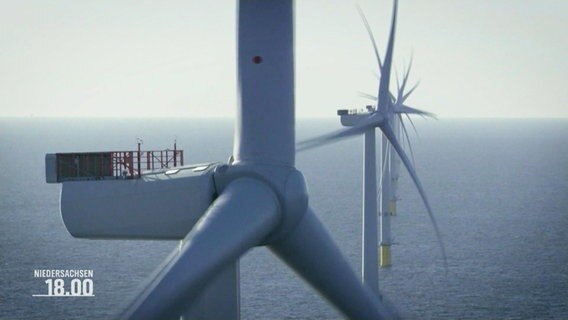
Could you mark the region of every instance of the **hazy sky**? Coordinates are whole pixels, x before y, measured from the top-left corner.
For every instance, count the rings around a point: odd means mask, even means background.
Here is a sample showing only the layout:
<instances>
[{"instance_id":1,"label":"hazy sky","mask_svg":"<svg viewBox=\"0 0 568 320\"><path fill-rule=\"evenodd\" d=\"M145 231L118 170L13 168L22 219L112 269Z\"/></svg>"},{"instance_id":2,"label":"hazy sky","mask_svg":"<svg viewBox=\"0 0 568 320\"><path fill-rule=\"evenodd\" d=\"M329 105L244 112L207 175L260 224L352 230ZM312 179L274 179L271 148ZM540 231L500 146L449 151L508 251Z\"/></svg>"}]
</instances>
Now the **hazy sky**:
<instances>
[{"instance_id":1,"label":"hazy sky","mask_svg":"<svg viewBox=\"0 0 568 320\"><path fill-rule=\"evenodd\" d=\"M109 116L132 117L158 116L169 117L234 117L236 102L236 1L99 1L62 0L48 1L0 0L0 116ZM568 0L400 0L394 63L400 72L414 52L414 67L411 74L411 81L421 80L420 86L408 101L410 105L437 113L441 117L568 117ZM375 94L377 81L374 75L377 68L371 45L352 1L296 0L296 107L298 117L333 117L338 107L360 108L369 102L357 95L358 90ZM392 4L390 0L362 0L358 2L368 16L381 52L385 50Z\"/></svg>"}]
</instances>

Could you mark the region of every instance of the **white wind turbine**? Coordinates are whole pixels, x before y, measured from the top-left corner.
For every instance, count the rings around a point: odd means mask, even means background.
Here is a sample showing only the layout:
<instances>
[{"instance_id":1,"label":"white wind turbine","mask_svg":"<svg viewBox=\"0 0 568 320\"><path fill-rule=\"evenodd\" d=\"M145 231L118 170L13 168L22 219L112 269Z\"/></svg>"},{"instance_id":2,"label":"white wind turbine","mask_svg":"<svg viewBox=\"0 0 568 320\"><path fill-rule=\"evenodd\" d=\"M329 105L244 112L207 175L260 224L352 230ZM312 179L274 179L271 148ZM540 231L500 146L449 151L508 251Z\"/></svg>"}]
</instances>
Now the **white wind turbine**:
<instances>
[{"instance_id":1,"label":"white wind turbine","mask_svg":"<svg viewBox=\"0 0 568 320\"><path fill-rule=\"evenodd\" d=\"M303 175L295 168L294 51L293 0L240 0L238 4L238 66L239 100L234 139L233 160L229 165L205 164L142 174L137 180L66 181L62 182L61 213L66 227L73 236L89 238L122 239L183 239L179 253L172 255L146 287L119 317L127 319L167 319L179 317L199 301L202 294L224 270L232 268L241 256L255 246L266 246L310 284L345 316L352 319L382 319L394 317L379 296L362 284L308 204L308 194ZM56 155L46 155L46 175L49 182L61 182L54 171ZM219 309L218 304L209 307Z\"/></svg>"},{"instance_id":2,"label":"white wind turbine","mask_svg":"<svg viewBox=\"0 0 568 320\"><path fill-rule=\"evenodd\" d=\"M238 32L239 102L233 153L234 163L216 168L215 181L219 195L187 236L180 255L174 257L140 296L133 302L124 315L128 319L159 318L180 315L188 301L197 296L210 279L224 267L232 263L252 247L264 245L298 273L349 318L360 319L388 318L390 314L375 294L360 284L352 269L308 205L308 195L303 176L294 166L295 158L294 131L294 79L293 0L266 1L258 0L239 0Z\"/></svg>"},{"instance_id":3,"label":"white wind turbine","mask_svg":"<svg viewBox=\"0 0 568 320\"><path fill-rule=\"evenodd\" d=\"M352 115L346 114L342 115L342 123L350 128L340 130L298 143L297 151L302 151L361 134L365 134L364 155L363 234L363 245L362 264L363 280L369 287L378 293L377 223L377 202L375 136L375 128L379 128L383 134L383 154L387 154L391 148L396 152L409 173L422 199L434 228L445 264L446 259L445 250L435 218L425 192L410 160L402 148L397 135L396 120L400 121L401 114L416 114L426 116L432 116L432 114L407 106L404 102L412 92L415 87L405 94L402 87L398 94L397 104L389 89L396 24L397 8L397 0L394 0L393 13L391 27L384 63L381 60L372 32L366 19L360 10L367 31L371 39L381 74L377 98L370 96L377 100L377 109L369 113ZM388 192L389 196L382 199L389 199L392 192L390 185L391 177L389 172L384 172L381 180L382 192ZM388 201L382 201L382 212L387 212ZM408 71L405 76L404 87L408 76ZM389 221L381 225L386 226ZM381 217L385 217L384 213Z\"/></svg>"},{"instance_id":4,"label":"white wind turbine","mask_svg":"<svg viewBox=\"0 0 568 320\"><path fill-rule=\"evenodd\" d=\"M392 243L391 232L391 217L396 215L396 210L398 199L398 186L400 159L393 148L389 141L383 135L381 147L381 162L380 166L378 199L379 207L379 221L380 231L379 235L380 257L380 267L386 267L391 265L391 248ZM392 124L393 130L397 138L402 144L406 141L413 165L415 164L414 156L407 128L402 116L405 115L416 133L417 132L410 115L415 114L424 117L436 118L434 114L411 107L405 103L408 98L418 86L419 81L406 93L409 75L412 67L412 57L411 55L409 66L403 73L402 85L396 76L397 93L396 96L391 93L391 98L393 102L393 106L394 114L392 118ZM378 97L365 93L360 93L361 96L376 102ZM360 10L360 13L371 38L373 37L364 14ZM355 115L344 115L342 118L342 123L350 124L354 121L347 120L348 116L354 119ZM365 149L363 158L368 159L367 153L375 151ZM373 173L371 168L366 167L365 171ZM373 263L373 259L367 259L369 263ZM374 265L368 268L376 269ZM366 189L366 184L362 187Z\"/></svg>"},{"instance_id":5,"label":"white wind turbine","mask_svg":"<svg viewBox=\"0 0 568 320\"><path fill-rule=\"evenodd\" d=\"M390 248L392 244L390 217L396 214L396 207L400 160L387 138L383 134L382 138L380 174L378 198L379 206L379 225L381 229L379 235L380 257L380 266L385 267L391 265L391 252ZM405 91L412 66L412 55L409 65L403 75L402 86L396 76L397 91L396 97L391 93L394 114L391 118L392 127L398 141L404 142L405 137L414 165L414 157L407 129L402 118L403 114L407 117L413 127L417 131L409 115L414 114L435 118L434 114L410 107L405 104L406 100L418 86L418 82L407 92ZM376 228L372 227L377 224L373 215L376 211L377 204L365 206L363 216L364 225L369 229L364 235L363 265L368 265L363 269L368 274L378 275L377 271L375 247L377 236L374 235ZM364 149L364 172L368 172L371 176L376 176L376 166L372 165L375 149L370 145ZM365 15L358 5L358 10L375 51L380 72L382 69L382 63L371 28ZM375 201L371 197L375 188L366 181L363 185L363 193L369 199L363 203ZM342 124L351 125L355 123L347 118L357 118L356 115L345 115L341 117ZM378 97L361 92L361 96L377 102ZM368 136L374 133L374 129L366 132L366 145L369 140ZM374 283L374 279L368 280ZM364 258L366 253L368 257Z\"/></svg>"},{"instance_id":6,"label":"white wind turbine","mask_svg":"<svg viewBox=\"0 0 568 320\"><path fill-rule=\"evenodd\" d=\"M398 196L398 182L399 176L400 160L388 139L383 135L382 144L382 159L379 196L380 210L379 214L380 220L380 235L379 239L380 253L380 264L383 268L391 265L391 248L392 243L391 230L391 217L396 215ZM417 82L407 93L405 91L412 64L412 56L409 65L403 76L402 84L400 84L397 76L397 94L395 98L393 95L394 111L395 115L392 119L393 129L399 141L406 142L411 155L412 163L415 164L414 157L407 129L404 121L401 115L405 115L416 132L410 114L416 114L426 117L436 118L434 114L410 107L406 104L406 100L417 87L419 83Z\"/></svg>"}]
</instances>

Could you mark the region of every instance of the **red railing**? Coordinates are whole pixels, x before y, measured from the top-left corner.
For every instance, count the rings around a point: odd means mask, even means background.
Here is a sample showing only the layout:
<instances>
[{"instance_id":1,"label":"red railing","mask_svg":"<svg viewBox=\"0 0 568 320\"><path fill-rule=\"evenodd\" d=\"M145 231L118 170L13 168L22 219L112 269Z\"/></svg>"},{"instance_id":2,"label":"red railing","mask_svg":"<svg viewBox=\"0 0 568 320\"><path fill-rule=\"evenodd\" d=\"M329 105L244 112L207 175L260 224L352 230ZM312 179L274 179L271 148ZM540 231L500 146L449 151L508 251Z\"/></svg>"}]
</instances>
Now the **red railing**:
<instances>
[{"instance_id":1,"label":"red railing","mask_svg":"<svg viewBox=\"0 0 568 320\"><path fill-rule=\"evenodd\" d=\"M142 171L160 169L174 167L183 165L183 150L168 150L150 151L129 151L111 152L113 176L135 177L139 177Z\"/></svg>"},{"instance_id":2,"label":"red railing","mask_svg":"<svg viewBox=\"0 0 568 320\"><path fill-rule=\"evenodd\" d=\"M182 166L184 161L183 156L183 150L178 150L174 145L174 150L141 151L140 148L136 151L120 151L77 153L60 153L56 154L57 169L58 181L81 180L122 179L128 179L139 178L143 171L161 169Z\"/></svg>"}]
</instances>

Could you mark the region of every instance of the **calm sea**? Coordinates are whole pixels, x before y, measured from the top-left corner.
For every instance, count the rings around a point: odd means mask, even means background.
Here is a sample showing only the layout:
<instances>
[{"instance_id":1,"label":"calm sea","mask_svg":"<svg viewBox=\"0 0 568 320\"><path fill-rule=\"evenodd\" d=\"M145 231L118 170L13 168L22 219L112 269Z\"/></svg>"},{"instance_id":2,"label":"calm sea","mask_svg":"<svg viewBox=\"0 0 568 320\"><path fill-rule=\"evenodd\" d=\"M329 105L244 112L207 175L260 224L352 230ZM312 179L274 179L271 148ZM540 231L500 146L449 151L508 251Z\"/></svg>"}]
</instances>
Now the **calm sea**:
<instances>
[{"instance_id":1,"label":"calm sea","mask_svg":"<svg viewBox=\"0 0 568 320\"><path fill-rule=\"evenodd\" d=\"M447 250L449 270L445 273L434 233L418 195L406 174L401 176L399 213L393 220L393 267L380 270L380 290L410 319L568 319L568 120L466 120L445 119L437 121L416 121L420 137L412 136L418 173L433 205ZM185 164L213 161L226 161L232 152L232 121L219 119L198 120L184 119L0 119L0 319L112 319L137 291L151 273L178 244L173 241L113 241L73 239L66 231L59 215L59 185L44 183L44 154L52 152L91 151L135 149L137 136L144 140L143 149L172 149L174 138L185 152ZM312 206L356 271L360 272L361 226L362 138L356 138L297 155L297 166L307 178ZM241 259L242 319L335 319L341 316L267 250L258 247ZM47 291L43 279L34 278L34 269L94 269L94 298L39 298L31 295ZM298 140L339 127L336 119L324 120L300 120L297 127Z\"/></svg>"}]
</instances>

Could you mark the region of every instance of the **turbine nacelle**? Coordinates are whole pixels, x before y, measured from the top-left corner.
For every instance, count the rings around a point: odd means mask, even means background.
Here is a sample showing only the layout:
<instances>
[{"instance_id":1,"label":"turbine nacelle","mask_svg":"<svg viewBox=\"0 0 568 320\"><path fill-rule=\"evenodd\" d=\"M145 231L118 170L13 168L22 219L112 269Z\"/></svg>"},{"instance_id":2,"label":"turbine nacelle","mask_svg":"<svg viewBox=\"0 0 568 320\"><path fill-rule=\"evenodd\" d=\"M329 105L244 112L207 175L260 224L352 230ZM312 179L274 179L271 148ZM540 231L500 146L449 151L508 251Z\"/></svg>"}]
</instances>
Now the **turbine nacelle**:
<instances>
[{"instance_id":1,"label":"turbine nacelle","mask_svg":"<svg viewBox=\"0 0 568 320\"><path fill-rule=\"evenodd\" d=\"M135 179L114 179L62 181L60 204L62 219L69 233L76 238L106 239L183 239L214 200L217 193L213 175L218 163L206 163L148 172ZM46 158L46 179L50 182L54 182L55 162L51 161L52 156L48 154Z\"/></svg>"},{"instance_id":2,"label":"turbine nacelle","mask_svg":"<svg viewBox=\"0 0 568 320\"><path fill-rule=\"evenodd\" d=\"M183 239L219 194L235 180L246 178L255 180L264 185L275 195L279 210L288 213L281 216L278 228L272 233L267 242L275 241L280 233L286 233L296 225L306 211L308 204L307 187L303 175L296 168L271 165L259 165L206 163L173 168L143 173L139 179L124 180L120 179L98 180L63 181L60 204L62 218L67 229L71 235L78 238L103 239ZM48 179L53 182L50 166L53 162L47 160Z\"/></svg>"}]
</instances>

